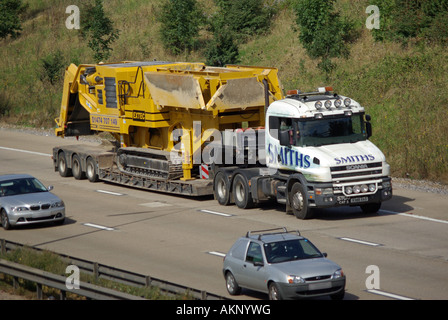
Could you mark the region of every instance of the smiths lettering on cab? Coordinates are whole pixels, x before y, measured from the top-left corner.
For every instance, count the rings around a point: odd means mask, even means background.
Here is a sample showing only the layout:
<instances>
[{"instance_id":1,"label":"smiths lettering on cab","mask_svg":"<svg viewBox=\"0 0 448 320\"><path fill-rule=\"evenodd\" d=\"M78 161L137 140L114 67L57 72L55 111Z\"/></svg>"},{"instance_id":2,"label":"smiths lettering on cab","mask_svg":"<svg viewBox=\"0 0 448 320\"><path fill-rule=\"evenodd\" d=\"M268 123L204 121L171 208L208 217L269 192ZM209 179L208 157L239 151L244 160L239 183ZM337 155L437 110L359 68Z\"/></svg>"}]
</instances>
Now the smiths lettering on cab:
<instances>
[{"instance_id":1,"label":"smiths lettering on cab","mask_svg":"<svg viewBox=\"0 0 448 320\"><path fill-rule=\"evenodd\" d=\"M374 161L375 159L376 158L372 155L353 155L355 156L351 156L335 158L333 159L335 160L337 165L341 164L350 163L365 162L370 161Z\"/></svg>"}]
</instances>

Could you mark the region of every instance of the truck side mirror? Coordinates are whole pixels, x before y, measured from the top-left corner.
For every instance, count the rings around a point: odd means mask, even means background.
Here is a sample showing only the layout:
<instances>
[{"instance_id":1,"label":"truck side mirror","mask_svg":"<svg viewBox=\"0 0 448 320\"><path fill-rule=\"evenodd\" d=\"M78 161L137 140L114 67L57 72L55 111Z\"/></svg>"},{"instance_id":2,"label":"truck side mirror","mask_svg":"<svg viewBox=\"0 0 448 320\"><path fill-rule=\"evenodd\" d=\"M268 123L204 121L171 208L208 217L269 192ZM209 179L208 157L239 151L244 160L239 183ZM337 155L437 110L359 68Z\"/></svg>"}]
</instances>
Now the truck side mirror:
<instances>
[{"instance_id":1,"label":"truck side mirror","mask_svg":"<svg viewBox=\"0 0 448 320\"><path fill-rule=\"evenodd\" d=\"M365 117L366 121L366 128L367 138L370 138L372 135L372 126L370 122L371 119L370 115L366 115Z\"/></svg>"}]
</instances>

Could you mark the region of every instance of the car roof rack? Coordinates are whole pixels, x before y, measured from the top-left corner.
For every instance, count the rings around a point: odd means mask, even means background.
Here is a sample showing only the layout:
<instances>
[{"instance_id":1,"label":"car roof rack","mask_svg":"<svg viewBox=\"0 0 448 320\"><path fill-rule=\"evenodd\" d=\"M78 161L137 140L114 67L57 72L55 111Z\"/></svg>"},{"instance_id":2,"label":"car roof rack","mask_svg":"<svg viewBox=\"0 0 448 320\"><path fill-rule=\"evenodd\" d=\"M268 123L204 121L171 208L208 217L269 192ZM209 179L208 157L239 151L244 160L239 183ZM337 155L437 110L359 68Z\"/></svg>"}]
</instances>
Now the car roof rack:
<instances>
[{"instance_id":1,"label":"car roof rack","mask_svg":"<svg viewBox=\"0 0 448 320\"><path fill-rule=\"evenodd\" d=\"M280 227L282 228L277 228L260 230L248 231L246 234L247 239L256 233L259 233L258 238L260 241L262 236L271 235L289 233L293 233L294 231L297 235L301 236L300 231L298 230L294 230L288 231L286 227Z\"/></svg>"}]
</instances>

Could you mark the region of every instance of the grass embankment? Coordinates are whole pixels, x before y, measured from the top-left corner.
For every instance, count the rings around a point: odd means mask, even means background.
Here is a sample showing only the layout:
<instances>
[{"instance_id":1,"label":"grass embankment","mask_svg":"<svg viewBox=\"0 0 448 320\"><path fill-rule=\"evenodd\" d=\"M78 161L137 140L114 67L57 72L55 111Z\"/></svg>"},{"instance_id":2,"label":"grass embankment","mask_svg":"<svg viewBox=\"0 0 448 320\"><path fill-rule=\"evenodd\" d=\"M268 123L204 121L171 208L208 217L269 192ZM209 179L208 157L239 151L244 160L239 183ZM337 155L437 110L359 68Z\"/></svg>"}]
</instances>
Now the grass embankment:
<instances>
[{"instance_id":1,"label":"grass embankment","mask_svg":"<svg viewBox=\"0 0 448 320\"><path fill-rule=\"evenodd\" d=\"M317 67L318 62L310 59L298 41L298 29L287 1L280 6L280 10L274 18L270 33L255 37L240 47L241 64L277 67L285 90L298 88L304 91L315 90L317 86L331 85L340 93L351 97L364 105L371 116L374 129L372 141L382 149L391 165L393 176L431 180L448 184L448 109L444 102L448 86L448 49L438 46L428 46L412 41L405 45L389 42L375 42L365 26L367 0L336 0L336 6L341 12L354 20L359 36L350 46L350 55L348 59L336 59L337 66L332 74L324 74ZM42 60L60 50L65 65L93 62L92 52L78 35L78 31L65 29L65 8L73 2L66 0L31 1L22 36L15 40L7 39L0 42L0 114L7 113L3 120L33 127L46 127L54 125L53 119L58 115L62 86L62 78L52 85L43 77ZM114 43L111 61L134 60L205 61L201 47L186 56L173 56L163 49L158 33L157 13L163 0L145 0L124 1L112 0L105 2L105 10L120 31L120 38ZM206 12L213 12L213 0L200 0ZM203 32L204 37L210 36Z\"/></svg>"},{"instance_id":2,"label":"grass embankment","mask_svg":"<svg viewBox=\"0 0 448 320\"><path fill-rule=\"evenodd\" d=\"M46 250L38 251L28 247L22 247L8 252L5 254L0 254L0 259L3 259L14 262L58 275L68 276L71 274L66 274L67 263L63 261L60 256L52 252ZM171 300L178 299L182 300L191 299L187 294L176 297L168 296L164 294L156 287L135 287L126 285L109 280L97 279L91 274L87 274L81 271L79 281L92 284L152 300ZM36 299L36 283L19 278L16 289L13 286L14 282L12 277L4 274L0 274L0 289L10 294L23 296L26 299ZM43 299L58 298L60 291L43 285ZM83 300L86 298L73 293L67 292L66 299L71 300Z\"/></svg>"}]
</instances>

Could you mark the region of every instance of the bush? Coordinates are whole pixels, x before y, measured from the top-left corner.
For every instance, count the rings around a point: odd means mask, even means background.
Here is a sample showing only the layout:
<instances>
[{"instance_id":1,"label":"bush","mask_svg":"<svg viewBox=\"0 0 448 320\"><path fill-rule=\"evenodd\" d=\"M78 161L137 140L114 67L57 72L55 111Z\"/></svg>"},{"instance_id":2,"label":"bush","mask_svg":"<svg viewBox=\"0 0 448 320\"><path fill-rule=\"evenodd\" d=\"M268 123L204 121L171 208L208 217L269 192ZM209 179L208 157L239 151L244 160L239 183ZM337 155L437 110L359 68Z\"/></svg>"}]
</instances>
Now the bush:
<instances>
[{"instance_id":1,"label":"bush","mask_svg":"<svg viewBox=\"0 0 448 320\"><path fill-rule=\"evenodd\" d=\"M95 0L94 4L87 4L82 11L84 14L81 21L81 35L84 39L88 39L88 47L94 51L94 59L98 62L106 60L110 57L112 50L110 46L119 36L119 30L114 28L113 21L108 18L104 11L102 0Z\"/></svg>"},{"instance_id":2,"label":"bush","mask_svg":"<svg viewBox=\"0 0 448 320\"><path fill-rule=\"evenodd\" d=\"M205 52L206 60L206 65L217 66L223 66L227 64L236 64L240 62L239 57L239 52L238 47L235 43L232 32L228 30L223 29L215 31L213 39L207 44Z\"/></svg>"},{"instance_id":3,"label":"bush","mask_svg":"<svg viewBox=\"0 0 448 320\"><path fill-rule=\"evenodd\" d=\"M21 0L0 0L0 38L6 38L9 34L13 39L19 36L22 30L20 18L20 15L24 13L29 5L24 5Z\"/></svg>"},{"instance_id":4,"label":"bush","mask_svg":"<svg viewBox=\"0 0 448 320\"><path fill-rule=\"evenodd\" d=\"M168 0L163 6L160 15L161 26L160 31L161 39L165 48L175 54L181 54L183 51L189 53L194 47L197 41L200 26L203 20L201 11L200 11L196 0Z\"/></svg>"},{"instance_id":5,"label":"bush","mask_svg":"<svg viewBox=\"0 0 448 320\"><path fill-rule=\"evenodd\" d=\"M59 81L63 76L63 70L65 66L63 54L60 50L53 53L46 56L45 58L41 59L41 63L43 70L40 78L43 81L47 79L52 86Z\"/></svg>"},{"instance_id":6,"label":"bush","mask_svg":"<svg viewBox=\"0 0 448 320\"><path fill-rule=\"evenodd\" d=\"M330 58L345 57L349 55L348 43L354 39L354 30L353 23L345 18L341 18L339 12L334 12L333 9L334 0L325 0L321 1L307 0L296 0L293 7L296 17L296 22L300 29L299 40L311 58L320 58L319 68L327 73L334 69L334 64Z\"/></svg>"}]
</instances>

